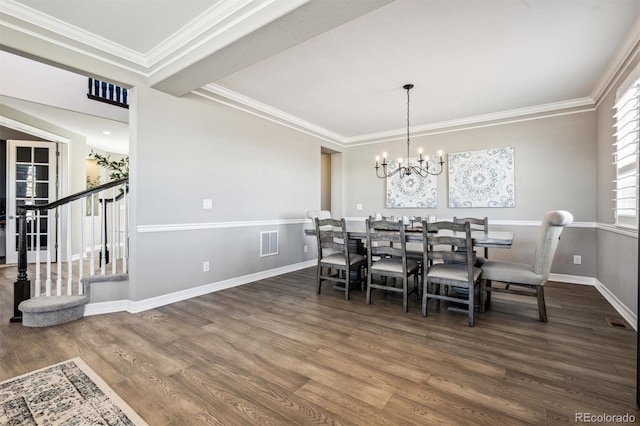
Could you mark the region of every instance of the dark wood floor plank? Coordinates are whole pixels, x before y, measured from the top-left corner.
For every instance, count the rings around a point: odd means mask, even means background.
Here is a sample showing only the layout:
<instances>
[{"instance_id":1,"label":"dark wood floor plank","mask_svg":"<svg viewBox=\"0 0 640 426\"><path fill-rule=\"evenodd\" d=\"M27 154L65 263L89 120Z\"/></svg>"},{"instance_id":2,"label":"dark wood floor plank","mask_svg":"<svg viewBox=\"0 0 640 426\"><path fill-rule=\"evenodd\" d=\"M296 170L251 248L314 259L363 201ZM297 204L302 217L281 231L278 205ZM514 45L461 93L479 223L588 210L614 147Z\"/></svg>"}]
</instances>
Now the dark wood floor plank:
<instances>
[{"instance_id":1,"label":"dark wood floor plank","mask_svg":"<svg viewBox=\"0 0 640 426\"><path fill-rule=\"evenodd\" d=\"M399 296L376 291L371 305L364 304L364 291L354 290L350 301L344 300L344 293L325 285L320 296L315 291L315 268L310 268L134 314L124 312L90 317L60 326L32 329L8 322L12 314L13 271L0 271L0 381L79 355L151 425L257 425L342 424L346 425L503 424L576 424L575 412L640 415L635 403L635 331L610 326L607 319L622 320L594 287L549 282L546 289L549 323L538 322L536 299L496 293L490 310L476 315L476 327L468 328L466 315L448 311L446 304L430 306L428 318L421 317L419 301L411 297L408 313L403 312Z\"/></svg>"}]
</instances>

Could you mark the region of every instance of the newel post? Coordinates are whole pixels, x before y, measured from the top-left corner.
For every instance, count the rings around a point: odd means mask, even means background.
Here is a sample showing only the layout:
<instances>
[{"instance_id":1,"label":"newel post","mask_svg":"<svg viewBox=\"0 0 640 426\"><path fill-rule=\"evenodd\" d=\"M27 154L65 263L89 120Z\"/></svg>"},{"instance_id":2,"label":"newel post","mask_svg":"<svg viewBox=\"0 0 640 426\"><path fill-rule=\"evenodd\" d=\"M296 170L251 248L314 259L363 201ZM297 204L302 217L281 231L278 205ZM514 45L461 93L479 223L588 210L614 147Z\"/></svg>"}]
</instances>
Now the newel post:
<instances>
[{"instance_id":1,"label":"newel post","mask_svg":"<svg viewBox=\"0 0 640 426\"><path fill-rule=\"evenodd\" d=\"M22 322L22 314L18 307L21 302L30 298L30 282L28 278L27 271L27 225L26 227L27 211L23 206L18 206L17 209L18 231L19 236L18 245L18 271L17 280L14 284L14 315L10 320L10 322Z\"/></svg>"}]
</instances>

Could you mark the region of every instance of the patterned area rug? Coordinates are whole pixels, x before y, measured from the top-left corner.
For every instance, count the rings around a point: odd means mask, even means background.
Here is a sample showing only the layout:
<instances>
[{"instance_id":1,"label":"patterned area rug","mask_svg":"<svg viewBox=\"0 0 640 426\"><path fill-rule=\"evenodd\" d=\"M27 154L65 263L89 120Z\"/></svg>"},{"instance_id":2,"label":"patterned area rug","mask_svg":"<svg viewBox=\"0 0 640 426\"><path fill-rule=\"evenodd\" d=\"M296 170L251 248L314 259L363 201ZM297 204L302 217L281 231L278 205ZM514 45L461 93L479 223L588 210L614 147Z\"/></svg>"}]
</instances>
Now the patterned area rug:
<instances>
[{"instance_id":1,"label":"patterned area rug","mask_svg":"<svg viewBox=\"0 0 640 426\"><path fill-rule=\"evenodd\" d=\"M144 421L87 365L78 357L0 383L0 425L147 425Z\"/></svg>"}]
</instances>

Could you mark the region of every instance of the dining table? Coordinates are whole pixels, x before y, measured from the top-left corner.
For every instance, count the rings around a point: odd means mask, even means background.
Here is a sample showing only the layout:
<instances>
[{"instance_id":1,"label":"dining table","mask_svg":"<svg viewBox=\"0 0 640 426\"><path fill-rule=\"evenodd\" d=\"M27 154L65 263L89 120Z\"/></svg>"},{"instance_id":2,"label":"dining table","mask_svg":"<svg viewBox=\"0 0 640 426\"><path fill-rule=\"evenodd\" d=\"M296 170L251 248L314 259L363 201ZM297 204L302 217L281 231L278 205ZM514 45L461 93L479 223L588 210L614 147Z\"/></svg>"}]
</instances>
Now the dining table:
<instances>
[{"instance_id":1,"label":"dining table","mask_svg":"<svg viewBox=\"0 0 640 426\"><path fill-rule=\"evenodd\" d=\"M505 231L497 231L471 230L472 244L475 247L482 247L508 249L512 247L514 235L513 232ZM359 253L364 253L364 242L367 238L367 232L365 223L360 221L347 221L347 232L349 240L354 241L354 250ZM405 226L405 236L408 243L418 243L422 244L424 238L422 226L418 226L410 223ZM447 230L440 230L432 235L437 236L455 236L458 234L462 235L464 233ZM314 227L311 229L305 229L306 236L316 236L316 231ZM488 291L486 300L489 304L491 293ZM479 310L484 311L484 306L481 306ZM448 308L456 310L455 306Z\"/></svg>"},{"instance_id":2,"label":"dining table","mask_svg":"<svg viewBox=\"0 0 640 426\"><path fill-rule=\"evenodd\" d=\"M503 231L492 231L472 230L471 234L473 247L503 248L510 248L513 243L513 232ZM367 237L367 233L365 224L360 222L347 222L347 228L348 238L352 240L357 240L364 241ZM422 227L408 225L405 229L406 242L419 243L423 242L423 236ZM437 236L456 236L456 234L463 234L446 230L442 230L432 235ZM309 236L316 236L316 229L306 229L305 234Z\"/></svg>"}]
</instances>

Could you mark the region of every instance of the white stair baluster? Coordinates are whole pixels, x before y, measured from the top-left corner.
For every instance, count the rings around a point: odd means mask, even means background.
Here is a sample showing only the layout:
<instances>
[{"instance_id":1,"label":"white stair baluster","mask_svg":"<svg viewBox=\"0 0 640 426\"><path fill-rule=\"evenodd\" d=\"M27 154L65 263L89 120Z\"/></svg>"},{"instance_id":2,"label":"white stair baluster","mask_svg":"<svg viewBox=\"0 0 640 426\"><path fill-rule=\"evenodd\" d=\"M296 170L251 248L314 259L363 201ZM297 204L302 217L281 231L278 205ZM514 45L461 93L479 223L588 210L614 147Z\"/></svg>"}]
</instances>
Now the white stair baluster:
<instances>
[{"instance_id":1,"label":"white stair baluster","mask_svg":"<svg viewBox=\"0 0 640 426\"><path fill-rule=\"evenodd\" d=\"M106 190L102 194L100 210L100 224L101 240L100 239L101 246L101 260L100 265L101 275L105 275L106 251L106 246L105 242L106 234L105 230L106 218Z\"/></svg>"},{"instance_id":2,"label":"white stair baluster","mask_svg":"<svg viewBox=\"0 0 640 426\"><path fill-rule=\"evenodd\" d=\"M80 295L84 294L84 290L82 285L81 280L83 276L84 265L84 255L85 251L84 240L84 226L86 215L86 206L87 200L90 200L90 196L89 198L84 198L79 200L79 224L79 255L78 278L78 294Z\"/></svg>"},{"instance_id":3,"label":"white stair baluster","mask_svg":"<svg viewBox=\"0 0 640 426\"><path fill-rule=\"evenodd\" d=\"M95 275L95 215L95 193L91 195L90 212L91 212L90 223L90 274L91 276Z\"/></svg>"},{"instance_id":4,"label":"white stair baluster","mask_svg":"<svg viewBox=\"0 0 640 426\"><path fill-rule=\"evenodd\" d=\"M127 271L128 249L129 245L128 230L129 219L128 208L128 203L129 195L125 185L124 208L124 227L123 238L124 242L122 262L122 273L126 273Z\"/></svg>"},{"instance_id":5,"label":"white stair baluster","mask_svg":"<svg viewBox=\"0 0 640 426\"><path fill-rule=\"evenodd\" d=\"M73 292L73 270L72 237L72 202L67 203L67 267L68 265L67 271L68 275L67 280L67 294L72 296Z\"/></svg>"},{"instance_id":6,"label":"white stair baluster","mask_svg":"<svg viewBox=\"0 0 640 426\"><path fill-rule=\"evenodd\" d=\"M112 274L116 273L117 246L116 241L116 235L115 231L116 227L116 214L115 216L116 208L116 195L118 191L113 187L113 196L111 206L111 263L112 267L111 268Z\"/></svg>"}]
</instances>

